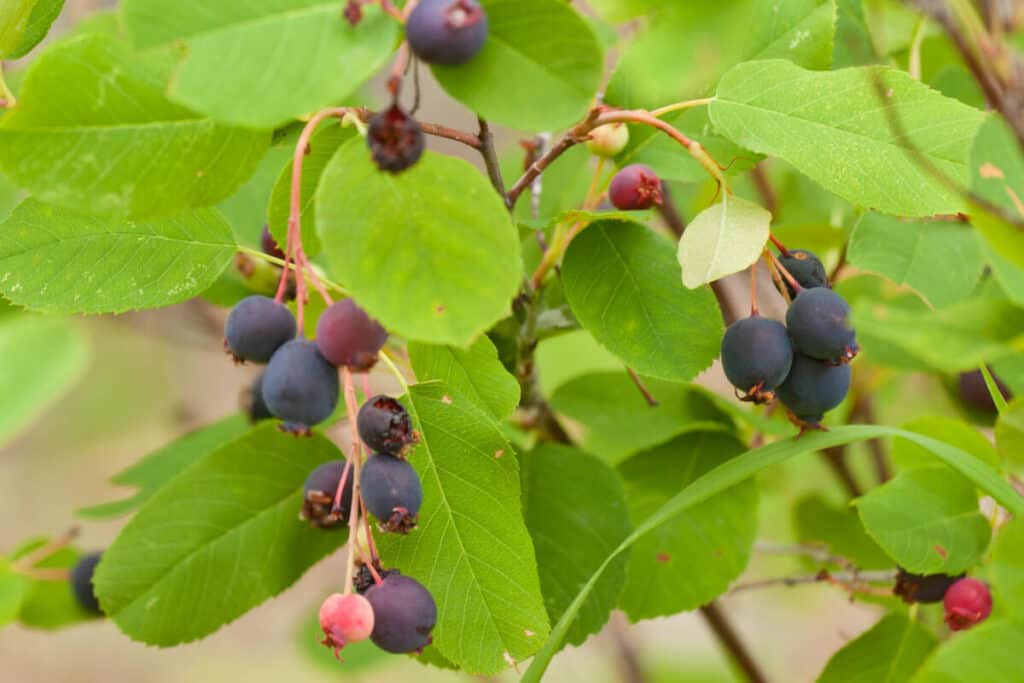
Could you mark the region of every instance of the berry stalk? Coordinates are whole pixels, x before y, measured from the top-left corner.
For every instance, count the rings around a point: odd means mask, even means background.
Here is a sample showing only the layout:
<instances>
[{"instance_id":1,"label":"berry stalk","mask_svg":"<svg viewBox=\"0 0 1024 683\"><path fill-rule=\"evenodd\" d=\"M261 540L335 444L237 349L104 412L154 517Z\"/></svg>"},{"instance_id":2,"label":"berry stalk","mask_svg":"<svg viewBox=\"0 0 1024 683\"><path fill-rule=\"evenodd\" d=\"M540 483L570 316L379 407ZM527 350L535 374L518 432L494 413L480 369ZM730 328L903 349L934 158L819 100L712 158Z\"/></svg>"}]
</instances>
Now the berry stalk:
<instances>
[{"instance_id":1,"label":"berry stalk","mask_svg":"<svg viewBox=\"0 0 1024 683\"><path fill-rule=\"evenodd\" d=\"M354 473L352 503L349 520L348 563L346 574L344 593L346 595L352 592L357 556L357 539L361 498L360 479L362 460L362 449L356 422L357 409L354 383L351 370L343 366L343 392L352 435L352 445L350 456L353 463Z\"/></svg>"}]
</instances>

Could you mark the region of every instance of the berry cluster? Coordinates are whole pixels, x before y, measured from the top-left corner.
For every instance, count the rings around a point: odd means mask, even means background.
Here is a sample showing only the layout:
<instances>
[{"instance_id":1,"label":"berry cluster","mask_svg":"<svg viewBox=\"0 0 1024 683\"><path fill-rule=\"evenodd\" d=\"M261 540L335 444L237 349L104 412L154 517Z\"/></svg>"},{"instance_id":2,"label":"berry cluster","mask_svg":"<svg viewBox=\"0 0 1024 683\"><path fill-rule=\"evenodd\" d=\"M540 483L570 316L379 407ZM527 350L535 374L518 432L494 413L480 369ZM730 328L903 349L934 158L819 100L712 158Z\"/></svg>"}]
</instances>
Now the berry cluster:
<instances>
[{"instance_id":1,"label":"berry cluster","mask_svg":"<svg viewBox=\"0 0 1024 683\"><path fill-rule=\"evenodd\" d=\"M993 605L992 597L987 585L981 581L964 575L952 576L943 574L923 575L914 574L900 568L894 592L907 603L943 603L946 623L951 630L956 631L965 630L986 620L991 613Z\"/></svg>"},{"instance_id":2,"label":"berry cluster","mask_svg":"<svg viewBox=\"0 0 1024 683\"><path fill-rule=\"evenodd\" d=\"M830 288L823 265L815 255L806 251L784 251L777 261L778 268L787 276L785 286L792 299L786 315L786 324L759 316L755 307L750 317L738 321L729 326L722 341L721 354L725 374L744 400L763 404L778 397L800 429L822 429L821 422L825 413L839 405L845 397L851 384L850 362L859 350L854 331L849 323L849 304Z\"/></svg>"}]
</instances>

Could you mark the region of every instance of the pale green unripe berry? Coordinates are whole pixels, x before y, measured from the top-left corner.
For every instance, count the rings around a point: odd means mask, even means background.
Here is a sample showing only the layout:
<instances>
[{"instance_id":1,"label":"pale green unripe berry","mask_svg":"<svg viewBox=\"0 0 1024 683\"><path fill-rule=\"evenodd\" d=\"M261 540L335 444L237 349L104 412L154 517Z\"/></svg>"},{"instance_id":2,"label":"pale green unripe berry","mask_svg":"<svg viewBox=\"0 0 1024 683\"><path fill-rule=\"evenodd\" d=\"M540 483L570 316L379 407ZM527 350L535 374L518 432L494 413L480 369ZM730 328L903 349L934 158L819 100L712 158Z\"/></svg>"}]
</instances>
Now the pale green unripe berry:
<instances>
[{"instance_id":1,"label":"pale green unripe berry","mask_svg":"<svg viewBox=\"0 0 1024 683\"><path fill-rule=\"evenodd\" d=\"M598 156L609 158L615 156L625 149L629 141L629 131L627 125L623 123L612 123L596 127L590 134L590 138L586 144L591 153Z\"/></svg>"}]
</instances>

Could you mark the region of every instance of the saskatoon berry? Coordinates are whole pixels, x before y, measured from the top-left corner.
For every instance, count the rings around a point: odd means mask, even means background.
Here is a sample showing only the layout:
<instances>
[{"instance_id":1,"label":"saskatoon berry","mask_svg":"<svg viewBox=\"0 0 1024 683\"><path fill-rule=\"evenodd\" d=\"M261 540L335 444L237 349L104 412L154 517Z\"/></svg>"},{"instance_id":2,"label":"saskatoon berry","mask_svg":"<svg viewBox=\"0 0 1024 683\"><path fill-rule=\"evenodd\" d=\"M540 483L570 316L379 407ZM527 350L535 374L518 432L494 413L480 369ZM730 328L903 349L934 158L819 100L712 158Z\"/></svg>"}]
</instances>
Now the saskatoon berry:
<instances>
[{"instance_id":1,"label":"saskatoon berry","mask_svg":"<svg viewBox=\"0 0 1024 683\"><path fill-rule=\"evenodd\" d=\"M268 255L284 260L286 256L282 249L280 248L275 239L269 230L269 226L265 225L261 234L261 247L263 252Z\"/></svg>"},{"instance_id":2,"label":"saskatoon berry","mask_svg":"<svg viewBox=\"0 0 1024 683\"><path fill-rule=\"evenodd\" d=\"M614 157L625 149L629 141L629 128L623 123L612 123L596 127L589 133L589 139L586 144L590 152L594 155L607 158Z\"/></svg>"},{"instance_id":3,"label":"saskatoon berry","mask_svg":"<svg viewBox=\"0 0 1024 683\"><path fill-rule=\"evenodd\" d=\"M477 0L421 0L409 16L406 23L406 37L413 53L420 59L428 63L449 66L455 66L467 63L481 50L488 34L488 17Z\"/></svg>"},{"instance_id":4,"label":"saskatoon berry","mask_svg":"<svg viewBox=\"0 0 1024 683\"><path fill-rule=\"evenodd\" d=\"M379 395L371 398L360 408L357 419L357 425L359 436L372 451L399 456L414 442L414 437L409 414L398 400L385 395Z\"/></svg>"},{"instance_id":5,"label":"saskatoon berry","mask_svg":"<svg viewBox=\"0 0 1024 683\"><path fill-rule=\"evenodd\" d=\"M647 209L662 202L661 181L651 168L641 164L634 164L622 168L614 177L609 188L609 199L614 206L621 210L638 210Z\"/></svg>"},{"instance_id":6,"label":"saskatoon berry","mask_svg":"<svg viewBox=\"0 0 1024 683\"><path fill-rule=\"evenodd\" d=\"M899 596L907 603L934 603L941 602L949 587L965 575L951 576L944 574L921 575L908 572L900 567L893 593Z\"/></svg>"},{"instance_id":7,"label":"saskatoon berry","mask_svg":"<svg viewBox=\"0 0 1024 683\"><path fill-rule=\"evenodd\" d=\"M779 256L778 260L782 265L804 289L809 289L829 286L826 269L820 260L813 252L805 250L789 250L788 254ZM791 298L795 298L797 293L786 280L785 285Z\"/></svg>"},{"instance_id":8,"label":"saskatoon berry","mask_svg":"<svg viewBox=\"0 0 1024 683\"><path fill-rule=\"evenodd\" d=\"M324 357L331 363L337 366L346 366L353 371L364 372L373 367L377 360L379 352L387 340L387 332L378 322L371 318L350 298L335 303L325 310L318 320L316 331L316 343Z\"/></svg>"},{"instance_id":9,"label":"saskatoon berry","mask_svg":"<svg viewBox=\"0 0 1024 683\"><path fill-rule=\"evenodd\" d=\"M381 649L394 653L407 653L420 651L432 642L431 634L436 622L436 605L429 591L415 579L401 575L390 575L370 588L364 595L373 607L375 621L371 639Z\"/></svg>"},{"instance_id":10,"label":"saskatoon berry","mask_svg":"<svg viewBox=\"0 0 1024 683\"><path fill-rule=\"evenodd\" d=\"M737 321L730 325L723 338L721 348L723 368L729 381L744 394L743 400L765 403L773 399L776 390L789 373L793 356L792 346L785 327L777 321L756 315Z\"/></svg>"},{"instance_id":11,"label":"saskatoon berry","mask_svg":"<svg viewBox=\"0 0 1024 683\"><path fill-rule=\"evenodd\" d=\"M422 155L425 145L424 135L419 124L409 116L397 104L374 116L369 122L367 138L373 160L381 170L397 174L409 168L417 162Z\"/></svg>"},{"instance_id":12,"label":"saskatoon berry","mask_svg":"<svg viewBox=\"0 0 1024 683\"><path fill-rule=\"evenodd\" d=\"M968 577L956 581L946 592L943 600L945 611L945 621L951 630L956 631L967 629L985 620L991 613L993 604L991 595L987 586L984 582Z\"/></svg>"},{"instance_id":13,"label":"saskatoon berry","mask_svg":"<svg viewBox=\"0 0 1024 683\"><path fill-rule=\"evenodd\" d=\"M256 376L248 389L243 391L242 402L243 409L250 421L254 423L262 420L269 419L273 417L263 398L263 384L264 372Z\"/></svg>"},{"instance_id":14,"label":"saskatoon berry","mask_svg":"<svg viewBox=\"0 0 1024 683\"><path fill-rule=\"evenodd\" d=\"M264 374L263 387L263 398L271 413L276 417L297 427L299 431L321 422L331 415L337 404L339 396L339 384L337 370L323 357L314 343L303 339L296 339L286 343L273 355Z\"/></svg>"},{"instance_id":15,"label":"saskatoon berry","mask_svg":"<svg viewBox=\"0 0 1024 683\"><path fill-rule=\"evenodd\" d=\"M336 593L329 596L322 605L319 611L320 624L325 636L322 644L333 649L336 657L344 646L368 639L374 630L375 616L374 609L366 598L361 595L352 593L344 595Z\"/></svg>"},{"instance_id":16,"label":"saskatoon berry","mask_svg":"<svg viewBox=\"0 0 1024 683\"><path fill-rule=\"evenodd\" d=\"M820 426L820 422L826 412L839 405L845 397L849 389L851 380L851 368L847 365L834 365L795 352L789 375L776 391L780 400L800 421L811 426Z\"/></svg>"},{"instance_id":17,"label":"saskatoon berry","mask_svg":"<svg viewBox=\"0 0 1024 683\"><path fill-rule=\"evenodd\" d=\"M98 599L95 594L92 580L97 565L101 559L102 553L92 553L81 557L71 570L70 581L72 592L77 602L87 611L94 614L102 614Z\"/></svg>"},{"instance_id":18,"label":"saskatoon berry","mask_svg":"<svg viewBox=\"0 0 1024 683\"><path fill-rule=\"evenodd\" d=\"M385 531L401 533L406 533L416 526L417 517L422 501L422 487L419 477L411 465L405 460L385 454L375 454L368 459L363 467L360 482L361 492L367 509L381 522L381 526Z\"/></svg>"},{"instance_id":19,"label":"saskatoon berry","mask_svg":"<svg viewBox=\"0 0 1024 683\"><path fill-rule=\"evenodd\" d=\"M334 501L340 481L345 469L346 461L338 460L321 464L309 474L304 485L304 493L301 517L317 527L324 528L342 528L348 521L351 509L354 474L349 471L338 510L334 510Z\"/></svg>"},{"instance_id":20,"label":"saskatoon berry","mask_svg":"<svg viewBox=\"0 0 1024 683\"><path fill-rule=\"evenodd\" d=\"M996 414L997 409L980 370L976 370L968 372L961 373L958 378L959 391L961 399L968 407L985 413ZM1012 393L1006 385L992 372L992 377L1004 399L1008 400L1012 399Z\"/></svg>"},{"instance_id":21,"label":"saskatoon berry","mask_svg":"<svg viewBox=\"0 0 1024 683\"><path fill-rule=\"evenodd\" d=\"M227 319L225 329L225 348L237 361L268 362L278 349L296 334L296 324L294 316L288 308L272 299L261 295L252 295L239 302L231 311Z\"/></svg>"},{"instance_id":22,"label":"saskatoon berry","mask_svg":"<svg viewBox=\"0 0 1024 683\"><path fill-rule=\"evenodd\" d=\"M824 288L802 290L796 297L787 311L786 322L795 350L810 357L831 362L847 362L853 358L859 349L854 332L848 321L850 309L846 301L832 290Z\"/></svg>"}]
</instances>

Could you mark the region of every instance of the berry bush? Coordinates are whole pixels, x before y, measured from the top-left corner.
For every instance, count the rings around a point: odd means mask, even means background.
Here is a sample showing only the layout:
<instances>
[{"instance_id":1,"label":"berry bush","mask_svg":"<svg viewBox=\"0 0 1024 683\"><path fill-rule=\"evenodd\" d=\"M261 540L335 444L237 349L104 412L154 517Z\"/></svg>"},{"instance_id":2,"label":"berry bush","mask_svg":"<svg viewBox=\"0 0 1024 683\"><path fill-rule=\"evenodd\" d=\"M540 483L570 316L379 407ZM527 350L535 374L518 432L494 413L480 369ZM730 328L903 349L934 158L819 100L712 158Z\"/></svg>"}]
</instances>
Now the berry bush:
<instances>
[{"instance_id":1,"label":"berry bush","mask_svg":"<svg viewBox=\"0 0 1024 683\"><path fill-rule=\"evenodd\" d=\"M737 593L826 591L860 604L874 625L814 659L817 681L1021 682L1024 633L1024 402L1024 300L1024 12L1019 3L979 0L737 0L730 2L510 0L128 0L72 26L60 0L5 0L0 9L0 447L32 428L60 432L60 415L86 410L71 393L90 364L89 317L189 304L203 316L189 334L220 359L241 401L112 477L137 492L119 501L95 500L62 528L17 530L30 538L0 556L0 623L52 630L89 621L151 646L184 646L212 634L291 587L317 562L331 567L318 610L294 611L319 626L321 651L342 676L350 648L473 676L569 681L573 667L548 669L568 646L600 649L612 641L629 681L660 680L626 624L693 611L717 641L736 681L794 681L792 663L762 640L781 629L769 616L737 630L731 609ZM801 643L837 627L815 602L804 603L788 638ZM27 498L42 510L86 472L100 481L110 474L97 462ZM102 551L77 541L93 524L121 518L116 538ZM144 387L144 370L121 380Z\"/></svg>"}]
</instances>

